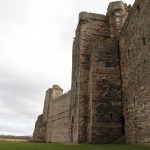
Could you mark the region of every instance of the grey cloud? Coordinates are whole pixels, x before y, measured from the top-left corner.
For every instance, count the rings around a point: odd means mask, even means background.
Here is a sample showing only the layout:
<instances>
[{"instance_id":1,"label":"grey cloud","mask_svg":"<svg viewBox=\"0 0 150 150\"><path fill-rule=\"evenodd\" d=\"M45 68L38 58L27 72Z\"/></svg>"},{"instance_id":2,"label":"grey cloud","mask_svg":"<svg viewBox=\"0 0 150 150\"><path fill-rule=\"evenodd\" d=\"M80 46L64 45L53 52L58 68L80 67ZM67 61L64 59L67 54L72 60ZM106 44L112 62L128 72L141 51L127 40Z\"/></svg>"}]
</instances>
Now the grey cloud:
<instances>
[{"instance_id":1,"label":"grey cloud","mask_svg":"<svg viewBox=\"0 0 150 150\"><path fill-rule=\"evenodd\" d=\"M0 3L0 20L6 23L23 23L26 19L27 18L26 14L26 10L30 9L28 8L28 4L26 0L1 0Z\"/></svg>"}]
</instances>

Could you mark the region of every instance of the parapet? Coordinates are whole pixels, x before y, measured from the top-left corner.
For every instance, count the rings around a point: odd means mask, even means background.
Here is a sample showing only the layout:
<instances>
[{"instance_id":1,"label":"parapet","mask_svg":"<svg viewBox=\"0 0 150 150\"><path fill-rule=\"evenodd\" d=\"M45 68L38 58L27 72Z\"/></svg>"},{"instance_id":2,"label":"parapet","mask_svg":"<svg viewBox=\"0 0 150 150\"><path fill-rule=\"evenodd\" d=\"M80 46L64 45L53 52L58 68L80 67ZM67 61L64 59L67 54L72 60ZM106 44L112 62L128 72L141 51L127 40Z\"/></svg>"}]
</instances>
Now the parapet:
<instances>
[{"instance_id":1,"label":"parapet","mask_svg":"<svg viewBox=\"0 0 150 150\"><path fill-rule=\"evenodd\" d=\"M105 15L98 14L85 12L80 12L79 17L79 21L84 20L92 19L95 20L107 21L107 19Z\"/></svg>"}]
</instances>

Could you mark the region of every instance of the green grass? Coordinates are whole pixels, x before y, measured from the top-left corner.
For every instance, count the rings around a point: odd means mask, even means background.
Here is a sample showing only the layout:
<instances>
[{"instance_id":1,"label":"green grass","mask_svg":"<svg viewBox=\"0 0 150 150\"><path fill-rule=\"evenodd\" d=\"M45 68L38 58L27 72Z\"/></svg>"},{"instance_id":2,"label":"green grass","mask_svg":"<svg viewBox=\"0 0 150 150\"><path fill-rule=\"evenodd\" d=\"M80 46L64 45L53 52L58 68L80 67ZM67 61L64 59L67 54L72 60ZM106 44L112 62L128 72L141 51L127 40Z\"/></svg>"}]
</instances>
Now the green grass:
<instances>
[{"instance_id":1,"label":"green grass","mask_svg":"<svg viewBox=\"0 0 150 150\"><path fill-rule=\"evenodd\" d=\"M52 144L48 143L50 144L40 143L27 143L23 142L25 143L17 142L0 142L0 150L150 150L150 147L139 146L131 145L114 145L110 144L104 145L92 145L88 144L72 145L56 144Z\"/></svg>"}]
</instances>

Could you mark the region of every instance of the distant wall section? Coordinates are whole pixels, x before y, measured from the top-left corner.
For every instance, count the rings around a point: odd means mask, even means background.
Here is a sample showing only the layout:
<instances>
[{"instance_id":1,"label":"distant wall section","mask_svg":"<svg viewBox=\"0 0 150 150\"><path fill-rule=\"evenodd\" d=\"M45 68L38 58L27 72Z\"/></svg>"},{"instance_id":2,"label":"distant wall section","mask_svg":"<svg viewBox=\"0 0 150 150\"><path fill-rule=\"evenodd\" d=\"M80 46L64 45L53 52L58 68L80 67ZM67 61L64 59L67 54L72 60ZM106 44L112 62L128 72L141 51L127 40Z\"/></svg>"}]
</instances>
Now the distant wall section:
<instances>
[{"instance_id":1,"label":"distant wall section","mask_svg":"<svg viewBox=\"0 0 150 150\"><path fill-rule=\"evenodd\" d=\"M45 136L46 142L69 142L69 111L71 96L71 91L69 91L69 92L62 95L56 98L51 100L49 109L47 122L46 127L46 131ZM55 91L56 93L58 92L56 91Z\"/></svg>"}]
</instances>

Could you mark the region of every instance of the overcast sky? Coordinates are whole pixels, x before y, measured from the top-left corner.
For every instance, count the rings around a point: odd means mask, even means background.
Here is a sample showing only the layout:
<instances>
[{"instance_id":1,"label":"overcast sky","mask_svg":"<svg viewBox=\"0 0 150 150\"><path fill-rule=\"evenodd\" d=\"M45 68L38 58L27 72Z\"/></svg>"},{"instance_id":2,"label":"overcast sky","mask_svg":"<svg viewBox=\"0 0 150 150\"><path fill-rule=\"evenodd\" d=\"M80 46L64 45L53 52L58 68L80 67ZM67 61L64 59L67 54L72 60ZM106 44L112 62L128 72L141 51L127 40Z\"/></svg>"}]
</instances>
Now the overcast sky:
<instances>
[{"instance_id":1,"label":"overcast sky","mask_svg":"<svg viewBox=\"0 0 150 150\"><path fill-rule=\"evenodd\" d=\"M78 21L78 16L79 12L84 11L96 13L105 14L108 4L111 0L40 0L0 0L0 134L28 135L32 135L32 134L37 116L42 113L45 95L45 91L54 84L60 85L66 93L70 88L71 82L72 44L75 33L75 31ZM123 1L132 5L134 0L125 0Z\"/></svg>"}]
</instances>

